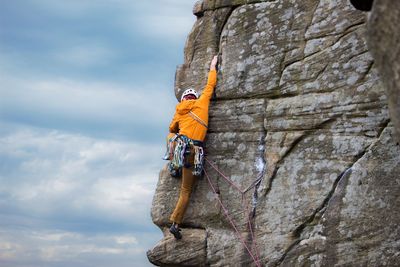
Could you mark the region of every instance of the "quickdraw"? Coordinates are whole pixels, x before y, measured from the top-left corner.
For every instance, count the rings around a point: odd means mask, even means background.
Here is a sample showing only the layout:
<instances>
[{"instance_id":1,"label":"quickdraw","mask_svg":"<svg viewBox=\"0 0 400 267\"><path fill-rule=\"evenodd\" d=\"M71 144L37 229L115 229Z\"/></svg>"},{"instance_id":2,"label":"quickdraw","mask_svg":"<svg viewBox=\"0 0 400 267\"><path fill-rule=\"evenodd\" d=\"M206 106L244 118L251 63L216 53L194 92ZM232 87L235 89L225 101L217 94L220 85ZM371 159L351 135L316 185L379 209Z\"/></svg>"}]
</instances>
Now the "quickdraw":
<instances>
[{"instance_id":1,"label":"quickdraw","mask_svg":"<svg viewBox=\"0 0 400 267\"><path fill-rule=\"evenodd\" d=\"M194 164L193 175L197 176L201 176L203 171L204 157L204 151L203 147L194 145L195 156L194 159Z\"/></svg>"},{"instance_id":2,"label":"quickdraw","mask_svg":"<svg viewBox=\"0 0 400 267\"><path fill-rule=\"evenodd\" d=\"M167 150L165 156L162 158L165 160L170 160L168 167L171 176L175 177L179 177L181 172L181 167L190 167L190 163L187 162L187 156L191 153L191 149L195 150L194 151L194 162L193 175L197 176L201 176L203 172L204 158L204 150L202 146L194 145L198 143L183 135L176 134L174 137L170 138L167 144Z\"/></svg>"}]
</instances>

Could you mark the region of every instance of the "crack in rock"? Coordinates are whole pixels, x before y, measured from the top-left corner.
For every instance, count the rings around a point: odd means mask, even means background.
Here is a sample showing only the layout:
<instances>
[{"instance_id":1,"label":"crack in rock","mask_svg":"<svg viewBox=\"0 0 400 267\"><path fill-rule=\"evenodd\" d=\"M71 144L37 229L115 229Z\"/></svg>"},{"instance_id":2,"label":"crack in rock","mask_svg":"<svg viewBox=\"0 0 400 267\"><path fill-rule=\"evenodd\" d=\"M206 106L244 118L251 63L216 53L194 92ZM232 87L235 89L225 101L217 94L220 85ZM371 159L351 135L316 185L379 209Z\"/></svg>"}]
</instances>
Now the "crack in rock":
<instances>
[{"instance_id":1,"label":"crack in rock","mask_svg":"<svg viewBox=\"0 0 400 267\"><path fill-rule=\"evenodd\" d=\"M324 213L329 205L336 191L338 186L343 179L347 178L351 175L353 166L363 158L371 149L376 143L380 139L383 132L388 126L391 120L387 120L384 124L381 129L378 137L363 151L357 156L356 160L339 175L335 181L330 191L326 197L321 204L307 220L296 228L292 233L292 236L296 238L296 239L288 248L284 253L280 259L278 260L277 265L281 265L287 256L296 246L298 244L302 241L300 237L303 230L318 218L318 220L323 217Z\"/></svg>"}]
</instances>

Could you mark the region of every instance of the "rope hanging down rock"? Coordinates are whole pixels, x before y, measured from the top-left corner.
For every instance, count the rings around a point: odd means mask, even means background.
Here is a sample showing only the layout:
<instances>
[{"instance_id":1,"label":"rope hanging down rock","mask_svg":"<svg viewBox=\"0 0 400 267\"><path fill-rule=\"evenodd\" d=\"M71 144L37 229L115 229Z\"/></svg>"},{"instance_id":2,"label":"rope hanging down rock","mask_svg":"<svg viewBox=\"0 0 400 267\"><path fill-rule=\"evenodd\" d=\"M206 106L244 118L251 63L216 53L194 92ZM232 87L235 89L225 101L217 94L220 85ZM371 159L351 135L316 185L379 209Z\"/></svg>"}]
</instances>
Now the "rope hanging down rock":
<instances>
[{"instance_id":1,"label":"rope hanging down rock","mask_svg":"<svg viewBox=\"0 0 400 267\"><path fill-rule=\"evenodd\" d=\"M261 267L260 257L259 252L254 234L253 227L250 218L251 217L248 205L245 206L244 201L244 195L252 188L258 185L261 181L263 174L261 173L257 179L247 188L243 190L224 174L213 164L205 157L205 161L233 187L241 194L242 198L242 207L247 218L247 223L249 227L250 233L252 239L252 243L250 248L246 243L241 233L240 233L236 224L230 215L227 209L222 202L216 189L212 182L210 177L204 168L204 173L207 179L211 189L215 195L220 205L223 210L226 217L233 228L237 236L253 260L257 267ZM253 246L255 250L255 255L252 251Z\"/></svg>"}]
</instances>

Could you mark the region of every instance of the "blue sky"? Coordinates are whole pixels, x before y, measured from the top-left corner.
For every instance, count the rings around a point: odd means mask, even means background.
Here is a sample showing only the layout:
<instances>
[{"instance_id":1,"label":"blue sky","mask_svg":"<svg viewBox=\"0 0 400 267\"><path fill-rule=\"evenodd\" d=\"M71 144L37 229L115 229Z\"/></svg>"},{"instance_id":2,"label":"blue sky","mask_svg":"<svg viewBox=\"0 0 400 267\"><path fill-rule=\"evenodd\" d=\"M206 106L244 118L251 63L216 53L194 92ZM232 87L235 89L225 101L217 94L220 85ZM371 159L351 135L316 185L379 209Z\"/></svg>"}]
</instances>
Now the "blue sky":
<instances>
[{"instance_id":1,"label":"blue sky","mask_svg":"<svg viewBox=\"0 0 400 267\"><path fill-rule=\"evenodd\" d=\"M164 163L161 159L164 149L164 140L176 101L173 91L175 67L183 62L183 46L195 19L191 11L195 1L177 0L132 1L124 0L14 0L2 3L0 13L0 266L120 266L151 266L144 253L162 237L159 229L152 224L149 213L159 171Z\"/></svg>"}]
</instances>

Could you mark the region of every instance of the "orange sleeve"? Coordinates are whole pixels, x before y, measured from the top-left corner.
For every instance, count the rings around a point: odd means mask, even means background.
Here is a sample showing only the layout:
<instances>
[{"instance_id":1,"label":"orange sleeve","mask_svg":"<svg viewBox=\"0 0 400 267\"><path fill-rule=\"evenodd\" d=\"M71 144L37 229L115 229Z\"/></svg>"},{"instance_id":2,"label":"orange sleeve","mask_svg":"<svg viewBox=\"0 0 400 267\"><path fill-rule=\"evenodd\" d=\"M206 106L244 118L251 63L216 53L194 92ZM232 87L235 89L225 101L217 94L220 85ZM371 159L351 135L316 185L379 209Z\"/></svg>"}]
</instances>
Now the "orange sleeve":
<instances>
[{"instance_id":1,"label":"orange sleeve","mask_svg":"<svg viewBox=\"0 0 400 267\"><path fill-rule=\"evenodd\" d=\"M203 90L202 95L201 93L200 99L204 99L210 100L212 96L213 92L217 82L217 74L216 70L210 70L208 76L207 84Z\"/></svg>"},{"instance_id":2,"label":"orange sleeve","mask_svg":"<svg viewBox=\"0 0 400 267\"><path fill-rule=\"evenodd\" d=\"M178 117L179 117L178 113L175 113L175 114L171 123L170 122L169 131L171 133L178 133L179 131L179 125L178 121L179 123Z\"/></svg>"}]
</instances>

